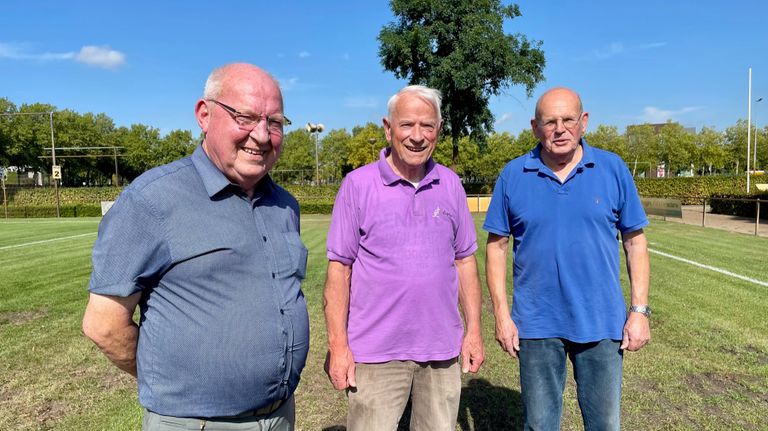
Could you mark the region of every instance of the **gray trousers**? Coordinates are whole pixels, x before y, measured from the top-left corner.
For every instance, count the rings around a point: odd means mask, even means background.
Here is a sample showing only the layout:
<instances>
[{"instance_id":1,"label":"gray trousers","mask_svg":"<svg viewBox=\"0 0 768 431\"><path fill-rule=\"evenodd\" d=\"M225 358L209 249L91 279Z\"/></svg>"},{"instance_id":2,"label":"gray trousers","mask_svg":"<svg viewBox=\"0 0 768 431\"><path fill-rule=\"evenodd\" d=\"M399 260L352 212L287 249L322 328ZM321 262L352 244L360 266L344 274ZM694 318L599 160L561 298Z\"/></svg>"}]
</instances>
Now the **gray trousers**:
<instances>
[{"instance_id":1,"label":"gray trousers","mask_svg":"<svg viewBox=\"0 0 768 431\"><path fill-rule=\"evenodd\" d=\"M291 398L282 404L279 408L269 415L232 419L181 418L162 415L146 410L143 420L142 431L167 431L190 430L221 431L225 430L270 431L293 431L295 423L295 401L293 395Z\"/></svg>"}]
</instances>

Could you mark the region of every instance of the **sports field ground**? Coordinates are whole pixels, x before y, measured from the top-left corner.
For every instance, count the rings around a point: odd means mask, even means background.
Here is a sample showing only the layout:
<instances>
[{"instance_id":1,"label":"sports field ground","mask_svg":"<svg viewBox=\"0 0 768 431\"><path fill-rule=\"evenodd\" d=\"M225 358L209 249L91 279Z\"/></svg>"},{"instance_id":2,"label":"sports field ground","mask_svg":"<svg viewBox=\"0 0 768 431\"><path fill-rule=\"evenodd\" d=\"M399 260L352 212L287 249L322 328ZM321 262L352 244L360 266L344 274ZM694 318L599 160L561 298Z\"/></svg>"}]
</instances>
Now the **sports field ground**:
<instances>
[{"instance_id":1,"label":"sports field ground","mask_svg":"<svg viewBox=\"0 0 768 431\"><path fill-rule=\"evenodd\" d=\"M650 242L652 273L652 341L642 352L625 354L622 419L626 430L703 430L768 430L768 238L654 220L646 230ZM86 287L91 268L90 255L99 219L38 219L0 221L0 400L0 430L139 430L142 412L137 400L135 382L110 364L80 332L80 323L87 297ZM297 425L300 430L342 430L345 416L345 394L333 391L322 370L325 352L325 332L322 311L322 290L326 262L324 248L329 216L304 215L301 234L311 254L304 289L311 317L311 351L297 394ZM464 376L459 426L460 430L503 430L520 428L521 411L517 364L496 345L490 303L484 291L484 332L487 360L478 374ZM568 380L562 429L577 430L582 428L572 379ZM476 216L480 243L478 258L483 275L485 233L480 230L482 215ZM627 290L626 274L621 281Z\"/></svg>"}]
</instances>

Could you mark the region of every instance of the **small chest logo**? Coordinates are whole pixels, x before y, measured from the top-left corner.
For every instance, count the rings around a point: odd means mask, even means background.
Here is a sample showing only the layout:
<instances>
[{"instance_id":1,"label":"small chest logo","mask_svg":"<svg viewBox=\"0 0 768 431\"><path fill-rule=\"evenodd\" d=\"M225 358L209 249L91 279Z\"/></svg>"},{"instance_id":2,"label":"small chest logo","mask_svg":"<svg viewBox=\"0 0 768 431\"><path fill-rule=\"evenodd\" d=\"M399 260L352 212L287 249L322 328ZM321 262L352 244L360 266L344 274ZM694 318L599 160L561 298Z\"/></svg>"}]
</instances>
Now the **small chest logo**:
<instances>
[{"instance_id":1,"label":"small chest logo","mask_svg":"<svg viewBox=\"0 0 768 431\"><path fill-rule=\"evenodd\" d=\"M433 212L432 216L433 218L437 218L440 217L441 211L440 207L438 206Z\"/></svg>"}]
</instances>

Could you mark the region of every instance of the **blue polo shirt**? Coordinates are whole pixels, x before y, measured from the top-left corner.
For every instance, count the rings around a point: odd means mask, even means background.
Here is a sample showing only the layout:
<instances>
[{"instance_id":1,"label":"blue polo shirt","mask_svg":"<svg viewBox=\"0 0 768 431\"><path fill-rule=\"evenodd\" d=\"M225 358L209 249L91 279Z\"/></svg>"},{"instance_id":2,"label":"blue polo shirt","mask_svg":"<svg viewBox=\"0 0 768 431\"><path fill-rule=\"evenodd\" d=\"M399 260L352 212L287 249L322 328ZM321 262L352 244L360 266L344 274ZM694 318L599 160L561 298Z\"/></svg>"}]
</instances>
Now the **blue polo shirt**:
<instances>
[{"instance_id":1,"label":"blue polo shirt","mask_svg":"<svg viewBox=\"0 0 768 431\"><path fill-rule=\"evenodd\" d=\"M307 252L299 236L299 205L293 197L266 177L260 181L253 199L224 177L199 146L191 156L148 171L126 188L101 222L93 253L93 268L89 288L92 293L124 297L140 291L140 330L137 355L139 398L144 407L159 414L182 417L211 417L235 415L290 398L296 387L307 356L309 340L308 315L300 284L305 275Z\"/></svg>"},{"instance_id":2,"label":"blue polo shirt","mask_svg":"<svg viewBox=\"0 0 768 431\"><path fill-rule=\"evenodd\" d=\"M620 340L626 318L626 308L619 279L620 269L618 234L636 231L648 224L632 177L623 161L615 154L589 146L582 140L583 158L563 182L542 162L540 145L528 153L509 162L498 177L483 229L494 234L513 237L513 276L514 282L512 316L522 338L562 338L581 343L609 339Z\"/></svg>"}]
</instances>

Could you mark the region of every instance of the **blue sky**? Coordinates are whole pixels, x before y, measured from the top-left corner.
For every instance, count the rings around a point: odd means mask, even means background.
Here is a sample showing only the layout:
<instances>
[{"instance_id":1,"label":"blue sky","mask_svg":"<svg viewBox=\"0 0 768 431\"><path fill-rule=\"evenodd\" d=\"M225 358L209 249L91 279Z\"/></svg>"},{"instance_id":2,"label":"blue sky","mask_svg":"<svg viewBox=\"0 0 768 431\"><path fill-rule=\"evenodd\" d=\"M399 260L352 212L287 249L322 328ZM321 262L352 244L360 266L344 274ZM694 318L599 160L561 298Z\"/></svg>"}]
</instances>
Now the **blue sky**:
<instances>
[{"instance_id":1,"label":"blue sky","mask_svg":"<svg viewBox=\"0 0 768 431\"><path fill-rule=\"evenodd\" d=\"M326 124L326 129L353 127L371 121L380 123L389 96L406 84L382 69L378 56L378 32L393 19L387 1L302 1L262 2L142 1L121 2L95 1L7 0L0 3L0 96L19 104L41 102L80 112L107 113L120 127L140 123L159 128L164 133L179 128L199 132L193 116L193 104L200 97L206 76L215 66L236 61L252 62L271 72L283 86L287 115L295 124L289 130L310 122ZM548 87L565 85L580 91L593 130L598 124L615 125L622 133L627 124L675 120L688 127L710 126L722 131L747 115L748 67L752 67L753 100L765 96L765 101L753 104L753 118L761 127L768 122L768 1L671 1L617 2L601 1L577 2L524 0L519 2L523 16L507 22L506 31L542 41L547 61L545 77L530 100L519 86L492 100L491 108L496 118L496 130L517 133L527 127L537 98Z\"/></svg>"}]
</instances>

